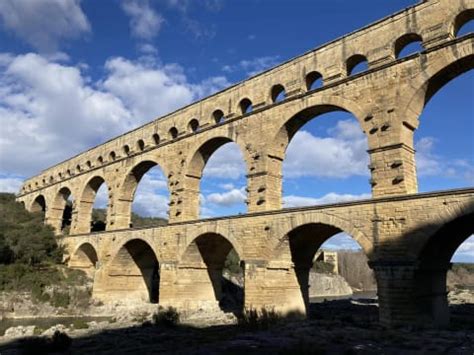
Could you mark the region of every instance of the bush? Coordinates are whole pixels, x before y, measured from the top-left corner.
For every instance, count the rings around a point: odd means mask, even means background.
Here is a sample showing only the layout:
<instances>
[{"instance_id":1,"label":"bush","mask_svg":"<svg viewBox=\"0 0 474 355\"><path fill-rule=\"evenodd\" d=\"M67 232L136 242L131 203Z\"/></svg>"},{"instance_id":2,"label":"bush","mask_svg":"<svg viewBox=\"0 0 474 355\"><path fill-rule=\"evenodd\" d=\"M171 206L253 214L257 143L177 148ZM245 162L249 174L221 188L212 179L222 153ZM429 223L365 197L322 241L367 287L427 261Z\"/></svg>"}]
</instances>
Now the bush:
<instances>
[{"instance_id":1,"label":"bush","mask_svg":"<svg viewBox=\"0 0 474 355\"><path fill-rule=\"evenodd\" d=\"M330 263L323 261L317 261L313 263L312 270L316 272L316 273L329 274L333 273L334 271L334 265Z\"/></svg>"},{"instance_id":2,"label":"bush","mask_svg":"<svg viewBox=\"0 0 474 355\"><path fill-rule=\"evenodd\" d=\"M272 309L268 310L263 308L259 310L253 309L245 310L242 315L238 320L238 324L245 329L254 330L265 330L281 322L283 318L281 315Z\"/></svg>"},{"instance_id":3,"label":"bush","mask_svg":"<svg viewBox=\"0 0 474 355\"><path fill-rule=\"evenodd\" d=\"M61 307L66 308L69 306L70 302L70 297L69 293L65 292L62 292L54 291L50 301L51 305L55 307Z\"/></svg>"},{"instance_id":4,"label":"bush","mask_svg":"<svg viewBox=\"0 0 474 355\"><path fill-rule=\"evenodd\" d=\"M157 313L154 314L152 318L155 325L160 326L173 327L179 324L180 318L178 311L173 307L169 307L165 309L160 306Z\"/></svg>"},{"instance_id":5,"label":"bush","mask_svg":"<svg viewBox=\"0 0 474 355\"><path fill-rule=\"evenodd\" d=\"M89 328L89 326L86 321L85 321L81 319L75 319L72 324L72 325L74 328L75 329L85 329Z\"/></svg>"}]
</instances>

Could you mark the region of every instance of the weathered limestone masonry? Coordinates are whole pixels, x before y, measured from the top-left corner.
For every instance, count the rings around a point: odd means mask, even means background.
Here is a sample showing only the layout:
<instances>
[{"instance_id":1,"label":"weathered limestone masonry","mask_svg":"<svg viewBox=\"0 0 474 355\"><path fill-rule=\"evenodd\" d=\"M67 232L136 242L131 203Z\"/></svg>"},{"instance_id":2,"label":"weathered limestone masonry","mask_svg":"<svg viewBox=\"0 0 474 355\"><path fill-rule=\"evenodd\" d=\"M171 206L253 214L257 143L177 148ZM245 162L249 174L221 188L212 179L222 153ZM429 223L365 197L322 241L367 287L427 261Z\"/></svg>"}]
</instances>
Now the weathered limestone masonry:
<instances>
[{"instance_id":1,"label":"weathered limestone masonry","mask_svg":"<svg viewBox=\"0 0 474 355\"><path fill-rule=\"evenodd\" d=\"M221 300L221 272L227 254L233 247L241 258L245 274L245 308L273 307L283 311L295 310L306 311L308 272L312 259L322 242L339 231L344 231L358 241L368 255L378 283L381 322L388 325L417 322L442 325L448 322L445 276L454 250L474 231L474 189L418 194L413 137L419 123L418 118L429 99L449 81L474 67L474 35L457 36L461 26L474 17L474 0L428 0L320 47L249 79L60 163L27 180L17 197L28 210L45 210L45 222L51 224L60 235L67 198L74 197L70 235L60 239L68 248L71 267L83 268L95 278L94 296L106 300L140 298L185 309ZM335 110L349 111L355 115L368 139L373 200L300 209L281 209L282 164L288 144L300 127L315 116ZM241 149L247 166L248 215L199 221L200 179L207 160L219 146L235 141ZM167 176L170 195L169 225L161 228L131 229L131 207L137 186L144 173L158 164ZM106 232L91 234L91 214L96 192L103 183L107 184L109 197ZM424 51L404 58L397 57L406 44L421 40ZM353 67L366 59L370 69L352 76ZM310 89L317 78L323 78L323 87ZM286 94L282 102L276 99L282 91Z\"/></svg>"}]
</instances>

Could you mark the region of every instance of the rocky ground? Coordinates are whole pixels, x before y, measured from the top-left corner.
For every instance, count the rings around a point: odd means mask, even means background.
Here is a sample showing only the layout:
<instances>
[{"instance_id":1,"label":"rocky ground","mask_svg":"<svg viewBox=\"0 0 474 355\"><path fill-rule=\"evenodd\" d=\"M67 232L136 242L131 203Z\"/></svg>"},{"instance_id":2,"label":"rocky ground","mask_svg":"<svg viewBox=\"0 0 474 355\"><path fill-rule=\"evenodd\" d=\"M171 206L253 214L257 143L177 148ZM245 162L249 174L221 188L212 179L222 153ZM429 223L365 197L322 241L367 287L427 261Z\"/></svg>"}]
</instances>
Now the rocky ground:
<instances>
[{"instance_id":1,"label":"rocky ground","mask_svg":"<svg viewBox=\"0 0 474 355\"><path fill-rule=\"evenodd\" d=\"M435 353L472 355L474 351L474 297L473 291L457 291L451 293L452 326L446 330L421 329L412 327L388 330L377 325L377 304L372 300L343 300L312 304L308 320L280 319L270 314L259 322L251 320L238 324L232 315L206 309L199 313L185 315L184 324L176 325L150 321L150 314L144 309L137 309L128 316L119 321L88 324L88 329L77 329L59 326L46 330L41 337L31 337L15 340L3 338L0 342L0 351L1 355L10 354L52 352L76 354L91 353L140 353L225 354L256 353L288 354L292 353L325 354L420 354ZM69 336L53 335L56 330L67 333ZM28 328L27 332L35 334L35 329ZM225 325L211 325L217 322Z\"/></svg>"}]
</instances>

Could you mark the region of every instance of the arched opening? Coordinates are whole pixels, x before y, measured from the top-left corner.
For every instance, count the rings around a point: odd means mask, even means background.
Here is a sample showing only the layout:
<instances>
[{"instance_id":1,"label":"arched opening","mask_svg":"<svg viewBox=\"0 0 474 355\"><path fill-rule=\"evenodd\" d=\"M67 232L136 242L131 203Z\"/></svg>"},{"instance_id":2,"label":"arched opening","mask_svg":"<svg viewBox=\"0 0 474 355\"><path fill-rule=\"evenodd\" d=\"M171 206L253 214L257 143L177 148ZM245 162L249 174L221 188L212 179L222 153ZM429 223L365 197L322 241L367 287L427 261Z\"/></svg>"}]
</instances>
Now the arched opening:
<instances>
[{"instance_id":1,"label":"arched opening","mask_svg":"<svg viewBox=\"0 0 474 355\"><path fill-rule=\"evenodd\" d=\"M141 139L137 141L137 145L138 151L143 151L145 148L145 144L144 140Z\"/></svg>"},{"instance_id":2,"label":"arched opening","mask_svg":"<svg viewBox=\"0 0 474 355\"><path fill-rule=\"evenodd\" d=\"M474 9L469 9L460 13L455 19L453 26L453 33L454 37L460 37L474 32Z\"/></svg>"},{"instance_id":3,"label":"arched opening","mask_svg":"<svg viewBox=\"0 0 474 355\"><path fill-rule=\"evenodd\" d=\"M274 260L282 265L286 264L291 270L283 275L279 269L272 272L279 273L275 278L281 278L281 284L286 286L279 291L283 293L282 300L292 305L292 309L298 309L304 313L324 311L324 307L318 306L323 300L328 301L358 297L357 293L364 287L366 292L364 298L369 291L372 298L376 297L376 286L373 274L367 264L368 260L357 241L346 234L338 227L323 223L307 223L294 228L282 239L277 247ZM375 306L370 310L373 321L378 318L377 310ZM331 317L336 317L335 311L330 307L332 311ZM320 313L319 318L327 316ZM269 275L270 280L274 277Z\"/></svg>"},{"instance_id":4,"label":"arched opening","mask_svg":"<svg viewBox=\"0 0 474 355\"><path fill-rule=\"evenodd\" d=\"M223 122L224 120L224 115L223 111L219 110L215 110L212 115L213 118L216 124L219 124Z\"/></svg>"},{"instance_id":5,"label":"arched opening","mask_svg":"<svg viewBox=\"0 0 474 355\"><path fill-rule=\"evenodd\" d=\"M92 164L91 161L87 161L86 164L87 168L90 168L88 169L92 168Z\"/></svg>"},{"instance_id":6,"label":"arched opening","mask_svg":"<svg viewBox=\"0 0 474 355\"><path fill-rule=\"evenodd\" d=\"M176 127L173 127L169 129L169 138L172 139L176 139L178 136L178 131Z\"/></svg>"},{"instance_id":7,"label":"arched opening","mask_svg":"<svg viewBox=\"0 0 474 355\"><path fill-rule=\"evenodd\" d=\"M98 258L97 253L94 247L89 243L83 243L76 251L73 255L72 255L68 265L71 268L81 270L85 272L89 278L93 279L95 272L96 266L98 262Z\"/></svg>"},{"instance_id":8,"label":"arched opening","mask_svg":"<svg viewBox=\"0 0 474 355\"><path fill-rule=\"evenodd\" d=\"M155 133L152 137L155 144L155 145L159 145L160 143L160 138L159 134Z\"/></svg>"},{"instance_id":9,"label":"arched opening","mask_svg":"<svg viewBox=\"0 0 474 355\"><path fill-rule=\"evenodd\" d=\"M305 81L306 83L306 89L309 91L317 89L322 87L323 85L323 79L322 75L319 72L313 71L306 75Z\"/></svg>"},{"instance_id":10,"label":"arched opening","mask_svg":"<svg viewBox=\"0 0 474 355\"><path fill-rule=\"evenodd\" d=\"M224 311L231 312L238 314L242 311L243 305L243 273L240 267L240 257L231 242L220 234L212 233L207 233L198 237L191 242L186 249L182 257L178 267L179 281L177 293L181 296L177 298L185 302L197 305L207 304L208 307L217 306Z\"/></svg>"},{"instance_id":11,"label":"arched opening","mask_svg":"<svg viewBox=\"0 0 474 355\"><path fill-rule=\"evenodd\" d=\"M59 191L55 198L54 203L53 210L51 214L51 222L54 226L57 232L65 235L69 234L72 221L73 207L73 201L71 192L69 188L63 186Z\"/></svg>"},{"instance_id":12,"label":"arched opening","mask_svg":"<svg viewBox=\"0 0 474 355\"><path fill-rule=\"evenodd\" d=\"M356 54L347 59L346 65L347 71L347 76L355 75L356 74L361 73L369 69L368 65L368 61L366 57L364 55Z\"/></svg>"},{"instance_id":13,"label":"arched opening","mask_svg":"<svg viewBox=\"0 0 474 355\"><path fill-rule=\"evenodd\" d=\"M251 112L253 111L253 107L252 102L247 98L245 98L241 100L239 104L240 110L242 114L246 114Z\"/></svg>"},{"instance_id":14,"label":"arched opening","mask_svg":"<svg viewBox=\"0 0 474 355\"><path fill-rule=\"evenodd\" d=\"M394 46L395 58L400 59L398 58L403 58L412 54L417 53L423 51L422 40L421 36L415 33L409 33L402 36L396 40Z\"/></svg>"},{"instance_id":15,"label":"arched opening","mask_svg":"<svg viewBox=\"0 0 474 355\"><path fill-rule=\"evenodd\" d=\"M246 189L246 166L239 146L229 138L223 137L218 137L210 140L203 144L194 155L189 164L186 186L197 192L196 199L196 214L203 218L237 214L246 212L247 208L245 202L247 194Z\"/></svg>"},{"instance_id":16,"label":"arched opening","mask_svg":"<svg viewBox=\"0 0 474 355\"><path fill-rule=\"evenodd\" d=\"M110 161L115 161L116 159L116 154L113 150L111 153L110 151L109 157Z\"/></svg>"},{"instance_id":17,"label":"arched opening","mask_svg":"<svg viewBox=\"0 0 474 355\"><path fill-rule=\"evenodd\" d=\"M128 145L124 145L123 148L123 150L124 154L128 156L130 153L130 147Z\"/></svg>"},{"instance_id":18,"label":"arched opening","mask_svg":"<svg viewBox=\"0 0 474 355\"><path fill-rule=\"evenodd\" d=\"M38 214L40 214L43 221L45 220L46 206L46 201L44 196L42 195L40 195L36 197L32 204L30 208L30 212Z\"/></svg>"},{"instance_id":19,"label":"arched opening","mask_svg":"<svg viewBox=\"0 0 474 355\"><path fill-rule=\"evenodd\" d=\"M197 132L200 128L199 121L196 119L192 119L189 123L188 125L190 132Z\"/></svg>"},{"instance_id":20,"label":"arched opening","mask_svg":"<svg viewBox=\"0 0 474 355\"><path fill-rule=\"evenodd\" d=\"M419 321L438 326L447 326L450 322L450 314L452 310L459 327L469 323L472 330L472 316L474 312L474 291L473 287L474 283L474 221L474 213L470 212L443 225L435 234L431 236L421 252L418 261L418 267L415 284L416 306ZM461 265L453 264L455 253L464 244L467 248L466 258ZM466 291L465 298L458 302L460 291ZM449 306L451 300L451 308Z\"/></svg>"},{"instance_id":21,"label":"arched opening","mask_svg":"<svg viewBox=\"0 0 474 355\"><path fill-rule=\"evenodd\" d=\"M78 173L82 171L81 165L78 164L76 167L76 170Z\"/></svg>"},{"instance_id":22,"label":"arched opening","mask_svg":"<svg viewBox=\"0 0 474 355\"><path fill-rule=\"evenodd\" d=\"M97 159L98 162L101 166L104 162L104 160L102 156L99 156Z\"/></svg>"},{"instance_id":23,"label":"arched opening","mask_svg":"<svg viewBox=\"0 0 474 355\"><path fill-rule=\"evenodd\" d=\"M470 55L449 65L441 70L429 79L425 87L425 93L423 110L419 118L419 126L414 135L416 153L415 153L419 191L421 192L473 186L474 180L474 142L471 137L474 130L474 106L471 101L474 96L474 56ZM449 121L449 129L446 128Z\"/></svg>"},{"instance_id":24,"label":"arched opening","mask_svg":"<svg viewBox=\"0 0 474 355\"><path fill-rule=\"evenodd\" d=\"M136 165L125 178L121 191L121 196L120 200L122 205L116 209L123 213L125 221L123 227L127 228L131 227L136 228L157 226L167 224L168 218L168 213L169 193L166 178L162 170L156 162L152 161L143 161Z\"/></svg>"},{"instance_id":25,"label":"arched opening","mask_svg":"<svg viewBox=\"0 0 474 355\"><path fill-rule=\"evenodd\" d=\"M325 204L371 198L371 188L369 183L370 173L367 167L369 162L367 138L354 115L339 107L328 105L310 107L302 111L287 121L276 138L275 145L284 151L275 153L283 158L282 166L283 176L282 187L283 207L291 207Z\"/></svg>"},{"instance_id":26,"label":"arched opening","mask_svg":"<svg viewBox=\"0 0 474 355\"><path fill-rule=\"evenodd\" d=\"M106 230L107 218L108 196L108 189L104 179L98 175L90 179L83 191L78 206L77 220L74 225L75 233L88 233Z\"/></svg>"},{"instance_id":27,"label":"arched opening","mask_svg":"<svg viewBox=\"0 0 474 355\"><path fill-rule=\"evenodd\" d=\"M129 301L134 300L155 303L159 303L159 287L160 281L159 264L157 256L151 246L146 242L140 239L133 239L124 244L115 256L107 270L107 279L104 283L104 291L119 299Z\"/></svg>"},{"instance_id":28,"label":"arched opening","mask_svg":"<svg viewBox=\"0 0 474 355\"><path fill-rule=\"evenodd\" d=\"M286 92L284 86L280 84L276 84L278 85L274 85L271 90L271 98L273 103L277 103L282 101L286 99Z\"/></svg>"}]
</instances>

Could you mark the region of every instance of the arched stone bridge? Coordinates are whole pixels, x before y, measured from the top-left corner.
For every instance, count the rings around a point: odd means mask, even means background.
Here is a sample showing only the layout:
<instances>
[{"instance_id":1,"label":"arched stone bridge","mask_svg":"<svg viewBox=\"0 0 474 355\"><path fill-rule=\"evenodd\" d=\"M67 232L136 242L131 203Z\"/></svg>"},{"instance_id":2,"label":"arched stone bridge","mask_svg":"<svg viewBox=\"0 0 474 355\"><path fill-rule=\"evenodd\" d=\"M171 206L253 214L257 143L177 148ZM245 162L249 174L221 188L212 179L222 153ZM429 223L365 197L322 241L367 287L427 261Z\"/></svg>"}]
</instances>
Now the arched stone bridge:
<instances>
[{"instance_id":1,"label":"arched stone bridge","mask_svg":"<svg viewBox=\"0 0 474 355\"><path fill-rule=\"evenodd\" d=\"M355 238L368 256L377 278L381 321L389 325L411 322L447 323L446 274L453 251L474 231L474 188L418 195L413 136L426 103L449 81L474 67L474 34L458 36L458 30L474 16L474 0L429 0L409 8L309 52L58 164L27 180L16 198L32 211L45 211L45 222L53 226L60 236L67 197L74 197L70 235L60 237L70 253L70 267L83 268L94 276L94 296L106 300L138 297L177 307L192 308L203 302L216 302L221 298L220 277L225 258L231 248L236 250L245 267L245 307L274 307L281 310L306 309L308 271L314 254L323 241L341 230ZM372 199L349 203L294 209L281 209L282 164L289 141L307 121L324 113L338 110L353 113L367 137L369 147ZM247 171L248 211L246 215L215 219L199 220L200 177L209 158L219 147L228 142L237 142L243 154ZM136 189L143 175L156 164L165 172L170 193L169 226L144 229L131 229L131 207ZM91 214L96 192L104 182L108 188L109 204L107 210L106 232L91 233ZM421 52L400 59L399 54L406 45L417 41L424 45ZM366 60L369 70L352 75L352 69ZM322 78L323 85L314 89L313 83Z\"/></svg>"}]
</instances>

